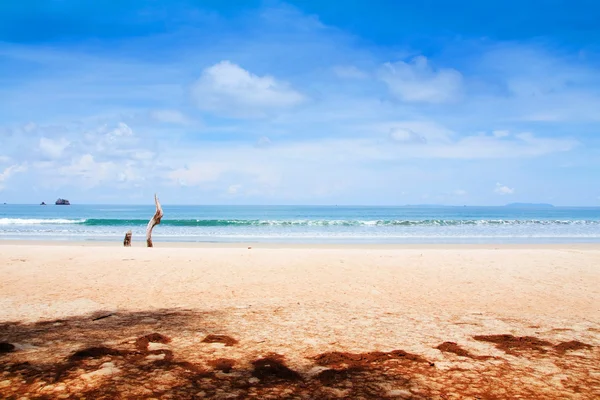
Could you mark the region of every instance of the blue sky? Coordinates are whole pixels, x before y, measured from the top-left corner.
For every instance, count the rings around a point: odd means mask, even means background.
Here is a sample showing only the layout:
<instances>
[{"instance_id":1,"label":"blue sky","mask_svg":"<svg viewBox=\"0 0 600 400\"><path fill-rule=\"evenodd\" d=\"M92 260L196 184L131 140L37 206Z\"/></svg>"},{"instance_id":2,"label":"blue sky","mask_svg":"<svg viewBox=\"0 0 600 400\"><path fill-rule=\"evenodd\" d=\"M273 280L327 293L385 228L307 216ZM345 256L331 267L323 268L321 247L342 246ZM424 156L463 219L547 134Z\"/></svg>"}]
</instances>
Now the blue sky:
<instances>
[{"instance_id":1,"label":"blue sky","mask_svg":"<svg viewBox=\"0 0 600 400\"><path fill-rule=\"evenodd\" d=\"M390 0L358 1L120 1L30 0L0 4L0 202L33 203L65 197L76 203L148 203L157 191L163 202L173 204L405 204L498 205L514 202L547 202L559 205L600 205L600 27L595 16L600 15L600 5L592 1L435 1L403 2Z\"/></svg>"}]
</instances>

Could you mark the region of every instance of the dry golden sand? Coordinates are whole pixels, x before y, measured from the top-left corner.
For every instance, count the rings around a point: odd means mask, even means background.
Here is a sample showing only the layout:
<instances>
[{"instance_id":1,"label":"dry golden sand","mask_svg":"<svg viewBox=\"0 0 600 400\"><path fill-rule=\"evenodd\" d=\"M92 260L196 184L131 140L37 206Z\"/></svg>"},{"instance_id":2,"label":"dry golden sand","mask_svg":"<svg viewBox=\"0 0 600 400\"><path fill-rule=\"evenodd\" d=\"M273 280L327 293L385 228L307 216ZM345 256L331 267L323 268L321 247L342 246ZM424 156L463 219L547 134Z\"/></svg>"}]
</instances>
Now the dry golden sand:
<instances>
[{"instance_id":1,"label":"dry golden sand","mask_svg":"<svg viewBox=\"0 0 600 400\"><path fill-rule=\"evenodd\" d=\"M123 248L117 244L97 246L22 244L0 244L0 398L243 398L330 399L336 398L493 399L589 399L600 398L600 246L363 246L359 248L315 246L243 246Z\"/></svg>"}]
</instances>

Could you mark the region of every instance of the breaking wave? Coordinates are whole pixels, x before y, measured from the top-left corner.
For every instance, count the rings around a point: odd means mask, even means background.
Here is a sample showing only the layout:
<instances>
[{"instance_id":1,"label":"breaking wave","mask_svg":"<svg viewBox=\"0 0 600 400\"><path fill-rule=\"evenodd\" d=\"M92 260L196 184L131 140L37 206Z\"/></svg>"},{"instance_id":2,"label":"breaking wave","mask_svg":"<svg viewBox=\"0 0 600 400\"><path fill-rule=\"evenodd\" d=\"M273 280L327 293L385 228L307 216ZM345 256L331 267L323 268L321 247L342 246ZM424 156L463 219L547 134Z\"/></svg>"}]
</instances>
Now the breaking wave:
<instances>
[{"instance_id":1,"label":"breaking wave","mask_svg":"<svg viewBox=\"0 0 600 400\"><path fill-rule=\"evenodd\" d=\"M84 219L39 219L17 218L0 218L0 225L28 225L51 224L81 224L87 221Z\"/></svg>"},{"instance_id":2,"label":"breaking wave","mask_svg":"<svg viewBox=\"0 0 600 400\"><path fill-rule=\"evenodd\" d=\"M497 219L475 220L466 219L456 220L431 219L427 220L257 220L235 219L163 219L161 225L167 226L186 227L271 226L470 226L493 225L544 225L548 226L557 225L600 225L600 220L513 220ZM74 224L88 226L143 226L148 223L148 219L35 219L13 218L0 218L0 225L29 225L52 224L58 225L69 224Z\"/></svg>"}]
</instances>

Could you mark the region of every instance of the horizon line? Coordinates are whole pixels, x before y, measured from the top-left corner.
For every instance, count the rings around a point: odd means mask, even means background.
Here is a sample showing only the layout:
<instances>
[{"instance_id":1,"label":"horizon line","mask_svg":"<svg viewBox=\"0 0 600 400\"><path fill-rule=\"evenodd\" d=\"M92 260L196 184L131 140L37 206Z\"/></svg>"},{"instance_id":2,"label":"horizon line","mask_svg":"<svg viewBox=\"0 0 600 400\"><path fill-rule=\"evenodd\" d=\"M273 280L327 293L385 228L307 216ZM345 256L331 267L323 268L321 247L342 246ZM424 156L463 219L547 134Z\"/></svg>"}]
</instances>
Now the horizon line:
<instances>
[{"instance_id":1,"label":"horizon line","mask_svg":"<svg viewBox=\"0 0 600 400\"><path fill-rule=\"evenodd\" d=\"M500 208L504 207L525 208L535 208L536 206L540 208L600 208L600 205L556 205L549 203L539 203L515 202L502 205L490 205L472 204L456 205L420 203L422 204L390 204L380 205L358 204L202 204L180 203L171 203L161 204L164 206L188 206L211 207L370 207L374 208L407 207L445 207L452 208L475 207L495 207ZM154 203L145 203L141 204L135 203L72 203L69 205L60 205L61 207L78 206L149 206L154 207ZM5 202L0 205L30 206L44 206L39 203L9 203ZM45 206L58 206L52 202L44 205Z\"/></svg>"}]
</instances>

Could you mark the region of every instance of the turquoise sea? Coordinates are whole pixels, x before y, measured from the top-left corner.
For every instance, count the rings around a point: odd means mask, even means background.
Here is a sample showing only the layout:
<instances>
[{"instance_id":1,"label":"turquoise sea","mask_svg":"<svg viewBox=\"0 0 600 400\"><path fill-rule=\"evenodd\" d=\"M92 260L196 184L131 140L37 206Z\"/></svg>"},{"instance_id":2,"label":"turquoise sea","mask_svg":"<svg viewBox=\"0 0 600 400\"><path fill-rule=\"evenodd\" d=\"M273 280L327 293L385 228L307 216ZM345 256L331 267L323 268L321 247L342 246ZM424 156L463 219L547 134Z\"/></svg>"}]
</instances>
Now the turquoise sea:
<instances>
[{"instance_id":1,"label":"turquoise sea","mask_svg":"<svg viewBox=\"0 0 600 400\"><path fill-rule=\"evenodd\" d=\"M355 243L549 243L600 242L600 208L546 207L449 207L414 206L390 207L343 206L172 206L164 205L164 217L161 224L156 227L153 237L156 241L221 242ZM143 240L147 222L154 213L153 205L136 206L128 205L75 205L67 206L11 205L0 205L0 239L28 239L84 241L120 241L127 230L132 229L135 241Z\"/></svg>"}]
</instances>

